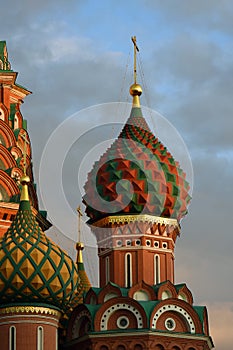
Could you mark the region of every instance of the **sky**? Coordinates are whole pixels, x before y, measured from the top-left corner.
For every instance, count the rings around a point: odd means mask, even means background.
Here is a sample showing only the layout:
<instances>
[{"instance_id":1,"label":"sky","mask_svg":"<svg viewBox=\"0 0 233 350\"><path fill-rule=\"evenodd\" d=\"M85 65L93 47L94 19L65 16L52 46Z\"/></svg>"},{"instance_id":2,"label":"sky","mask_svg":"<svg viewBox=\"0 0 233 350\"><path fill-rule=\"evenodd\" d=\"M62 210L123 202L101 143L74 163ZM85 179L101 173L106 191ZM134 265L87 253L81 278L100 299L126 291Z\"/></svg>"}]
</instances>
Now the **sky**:
<instances>
[{"instance_id":1,"label":"sky","mask_svg":"<svg viewBox=\"0 0 233 350\"><path fill-rule=\"evenodd\" d=\"M33 151L34 175L39 188L58 176L56 171L52 172L51 168L61 152L65 150L62 166L62 197L54 191L50 202L41 199L41 208L46 209L55 226L60 219L64 221L67 232L60 228L53 227L50 234L69 250L73 250L72 236L75 240L75 223L69 226L69 214L63 215L63 204L73 209L73 218L75 208L82 200L76 183L81 161L95 145L117 136L119 129L116 122L123 122L112 115L114 103L130 102L128 88L132 82L133 60L131 36L136 35L140 50L139 61L142 72L141 79L144 83L144 91L141 101L143 105L157 111L173 125L181 136L190 154L193 171L193 190L189 213L182 223L181 237L177 240L175 268L177 283L185 282L193 293L196 304L207 305L212 336L217 350L231 350L233 339L232 329L233 315L232 289L233 239L231 223L233 190L232 184L233 172L233 101L232 97L233 49L233 4L231 0L147 0L122 1L44 0L38 1L26 0L5 2L1 1L5 16L1 16L1 40L6 40L12 68L19 73L17 81L34 93L27 97L21 111L27 120ZM71 115L76 115L77 136L69 144L64 130ZM95 265L95 251L90 249L87 266ZM50 169L45 166L46 158L51 153ZM98 123L111 125L98 130ZM83 236L88 229L83 225ZM42 172L42 184L38 184ZM52 213L52 206L57 212ZM92 271L91 279L96 274ZM91 133L93 123L94 134ZM63 203L64 196L67 203Z\"/></svg>"}]
</instances>

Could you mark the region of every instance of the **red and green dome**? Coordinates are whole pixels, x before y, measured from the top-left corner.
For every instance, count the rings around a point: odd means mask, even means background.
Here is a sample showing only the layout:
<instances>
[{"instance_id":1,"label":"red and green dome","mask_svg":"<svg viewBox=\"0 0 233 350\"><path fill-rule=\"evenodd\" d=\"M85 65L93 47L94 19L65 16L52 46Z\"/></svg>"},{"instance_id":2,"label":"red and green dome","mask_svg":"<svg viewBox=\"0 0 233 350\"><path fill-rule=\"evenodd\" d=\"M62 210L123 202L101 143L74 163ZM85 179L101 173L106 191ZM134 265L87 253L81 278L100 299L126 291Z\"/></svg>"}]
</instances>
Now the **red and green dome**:
<instances>
[{"instance_id":1,"label":"red and green dome","mask_svg":"<svg viewBox=\"0 0 233 350\"><path fill-rule=\"evenodd\" d=\"M83 200L86 205L86 212L90 219L90 222L95 221L110 215L147 214L151 215L177 219L179 221L187 212L187 207L190 200L189 192L189 185L185 178L185 174L173 157L157 138L151 132L143 116L139 103L133 105L130 116L119 136L93 167L92 171L88 175L88 179L85 185L85 195Z\"/></svg>"},{"instance_id":2,"label":"red and green dome","mask_svg":"<svg viewBox=\"0 0 233 350\"><path fill-rule=\"evenodd\" d=\"M42 303L55 306L65 311L68 306L80 288L80 279L74 262L68 255L48 238L46 236L39 226L31 210L29 200L21 200L18 212L11 226L5 234L0 240L0 304L3 305L14 303ZM28 186L24 184L23 187Z\"/></svg>"}]
</instances>

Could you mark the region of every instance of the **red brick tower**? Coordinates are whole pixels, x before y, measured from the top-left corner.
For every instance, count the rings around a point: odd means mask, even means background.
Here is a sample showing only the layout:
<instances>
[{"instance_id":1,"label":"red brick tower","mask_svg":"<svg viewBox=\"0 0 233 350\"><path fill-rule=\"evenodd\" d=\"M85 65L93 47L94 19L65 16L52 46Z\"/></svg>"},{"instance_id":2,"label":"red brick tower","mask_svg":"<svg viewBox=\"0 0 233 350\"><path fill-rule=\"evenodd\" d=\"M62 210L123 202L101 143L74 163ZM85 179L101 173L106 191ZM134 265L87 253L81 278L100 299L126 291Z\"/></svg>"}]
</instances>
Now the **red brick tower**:
<instances>
[{"instance_id":1,"label":"red brick tower","mask_svg":"<svg viewBox=\"0 0 233 350\"><path fill-rule=\"evenodd\" d=\"M0 330L1 350L57 350L64 336L64 331L67 318L73 307L82 301L83 292L91 286L85 272L81 257L82 244L77 244L78 256L77 266L69 256L46 236L42 229L46 229L51 225L41 214L38 210L37 196L33 182L30 141L26 128L26 122L21 115L20 106L25 96L30 92L15 82L18 73L11 71L5 42L0 42Z\"/></svg>"},{"instance_id":2,"label":"red brick tower","mask_svg":"<svg viewBox=\"0 0 233 350\"><path fill-rule=\"evenodd\" d=\"M24 120L20 110L20 107L25 97L31 92L22 86L16 83L17 73L12 70L9 62L7 49L5 41L0 41L0 236L6 232L15 216L19 206L20 179L23 174L23 167L25 162L28 174L31 180L29 189L30 199L33 211L36 216L39 223L43 230L48 229L51 225L44 216L45 212L40 212L38 208L38 201L34 183L31 156L31 145L27 129L27 122ZM25 160L22 154L25 153Z\"/></svg>"},{"instance_id":3,"label":"red brick tower","mask_svg":"<svg viewBox=\"0 0 233 350\"><path fill-rule=\"evenodd\" d=\"M187 212L187 206L190 200L189 187L183 171L177 162L151 131L142 114L140 103L141 87L136 80L136 39L132 37L134 45L134 83L130 88L130 93L133 99L131 114L119 136L103 155L90 172L85 186L84 202L86 206L86 212L90 219L89 224L97 239L100 265L100 288L91 288L84 298L84 304L74 309L69 322L67 343L65 348L71 350L79 349L94 350L141 350L145 349L162 350L210 350L213 346L209 333L207 311L204 306L194 306L192 294L185 284L174 284L174 250L177 236L180 231L180 221Z\"/></svg>"}]
</instances>

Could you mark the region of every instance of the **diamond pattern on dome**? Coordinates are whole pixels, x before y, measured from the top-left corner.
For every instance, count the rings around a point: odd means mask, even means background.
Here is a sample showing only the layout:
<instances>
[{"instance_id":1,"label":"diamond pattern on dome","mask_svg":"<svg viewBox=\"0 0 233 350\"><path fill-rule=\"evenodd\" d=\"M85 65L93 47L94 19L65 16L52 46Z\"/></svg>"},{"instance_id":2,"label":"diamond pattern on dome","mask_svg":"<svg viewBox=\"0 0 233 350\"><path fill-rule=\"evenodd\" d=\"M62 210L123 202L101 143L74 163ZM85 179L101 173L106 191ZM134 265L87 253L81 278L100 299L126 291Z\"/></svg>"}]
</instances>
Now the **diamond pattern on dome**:
<instances>
[{"instance_id":1,"label":"diamond pattern on dome","mask_svg":"<svg viewBox=\"0 0 233 350\"><path fill-rule=\"evenodd\" d=\"M28 280L31 275L32 275L35 270L33 266L30 261L31 260L25 260L21 266L21 269L20 269L22 273Z\"/></svg>"},{"instance_id":2,"label":"diamond pattern on dome","mask_svg":"<svg viewBox=\"0 0 233 350\"><path fill-rule=\"evenodd\" d=\"M38 290L40 288L44 285L44 283L40 277L39 275L36 275L31 282L31 284L34 288Z\"/></svg>"},{"instance_id":3,"label":"diamond pattern on dome","mask_svg":"<svg viewBox=\"0 0 233 350\"><path fill-rule=\"evenodd\" d=\"M34 260L35 264L40 264L44 256L42 252L37 249L34 249L31 253L30 255L33 260Z\"/></svg>"},{"instance_id":4,"label":"diamond pattern on dome","mask_svg":"<svg viewBox=\"0 0 233 350\"><path fill-rule=\"evenodd\" d=\"M0 291L3 289L5 285L3 281L1 279L0 281Z\"/></svg>"},{"instance_id":5,"label":"diamond pattern on dome","mask_svg":"<svg viewBox=\"0 0 233 350\"><path fill-rule=\"evenodd\" d=\"M16 249L12 251L11 256L14 260L14 261L16 264L21 260L24 255L24 254L20 249Z\"/></svg>"},{"instance_id":6,"label":"diamond pattern on dome","mask_svg":"<svg viewBox=\"0 0 233 350\"><path fill-rule=\"evenodd\" d=\"M50 292L47 288L43 288L40 292L40 294L46 297L49 297L50 296Z\"/></svg>"},{"instance_id":7,"label":"diamond pattern on dome","mask_svg":"<svg viewBox=\"0 0 233 350\"><path fill-rule=\"evenodd\" d=\"M144 130L143 126L145 121L142 115L140 108L133 108L130 117L119 136L100 158L99 162L95 162L93 169L88 175L88 179L85 185L85 194L83 201L86 205L86 212L91 220L98 220L105 216L127 213L136 214L147 214L165 217L175 218L179 221L187 212L187 206L190 200L188 192L189 186L185 178L185 174L171 155L167 150L151 132L147 126Z\"/></svg>"},{"instance_id":8,"label":"diamond pattern on dome","mask_svg":"<svg viewBox=\"0 0 233 350\"><path fill-rule=\"evenodd\" d=\"M59 307L65 311L78 291L81 291L80 279L75 264L69 256L52 242L42 231L35 219L30 208L29 202L25 201L20 203L20 208L12 224L0 242L0 255L1 259L0 272L0 303L9 303L17 301L36 302L50 304Z\"/></svg>"},{"instance_id":9,"label":"diamond pattern on dome","mask_svg":"<svg viewBox=\"0 0 233 350\"><path fill-rule=\"evenodd\" d=\"M11 275L13 268L13 267L10 261L9 260L5 260L2 264L1 269L1 271L3 275L6 278L4 279L9 279L9 278Z\"/></svg>"},{"instance_id":10,"label":"diamond pattern on dome","mask_svg":"<svg viewBox=\"0 0 233 350\"><path fill-rule=\"evenodd\" d=\"M61 284L59 278L56 276L52 281L51 283L50 281L50 286L54 293L58 292L60 290L60 286Z\"/></svg>"},{"instance_id":11,"label":"diamond pattern on dome","mask_svg":"<svg viewBox=\"0 0 233 350\"><path fill-rule=\"evenodd\" d=\"M55 273L54 269L49 261L50 260L46 260L43 265L42 267L41 265L41 271L44 276L45 280L49 280Z\"/></svg>"},{"instance_id":12,"label":"diamond pattern on dome","mask_svg":"<svg viewBox=\"0 0 233 350\"><path fill-rule=\"evenodd\" d=\"M23 281L20 277L19 275L15 275L11 283L12 283L12 286L16 287L14 288L19 288L23 286L24 282Z\"/></svg>"},{"instance_id":13,"label":"diamond pattern on dome","mask_svg":"<svg viewBox=\"0 0 233 350\"><path fill-rule=\"evenodd\" d=\"M31 295L32 292L30 288L26 287L25 289L24 287L24 294L27 295ZM20 294L20 296L21 296L21 295Z\"/></svg>"},{"instance_id":14,"label":"diamond pattern on dome","mask_svg":"<svg viewBox=\"0 0 233 350\"><path fill-rule=\"evenodd\" d=\"M53 249L50 253L51 258L55 265L56 266L58 266L60 262L61 259L59 255L58 255Z\"/></svg>"},{"instance_id":15,"label":"diamond pattern on dome","mask_svg":"<svg viewBox=\"0 0 233 350\"><path fill-rule=\"evenodd\" d=\"M61 272L61 275L65 283L68 281L70 274L70 273L66 264L63 264L63 265L60 272Z\"/></svg>"}]
</instances>

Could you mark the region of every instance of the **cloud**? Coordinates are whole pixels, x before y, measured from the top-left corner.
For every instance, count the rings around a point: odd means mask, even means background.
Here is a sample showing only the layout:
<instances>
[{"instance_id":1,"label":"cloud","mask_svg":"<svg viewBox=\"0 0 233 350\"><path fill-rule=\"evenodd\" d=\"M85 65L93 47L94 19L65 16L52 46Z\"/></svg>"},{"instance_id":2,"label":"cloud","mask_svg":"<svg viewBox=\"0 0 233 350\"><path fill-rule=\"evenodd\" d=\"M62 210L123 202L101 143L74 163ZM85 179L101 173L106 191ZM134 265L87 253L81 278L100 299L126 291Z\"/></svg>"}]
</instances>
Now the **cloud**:
<instances>
[{"instance_id":1,"label":"cloud","mask_svg":"<svg viewBox=\"0 0 233 350\"><path fill-rule=\"evenodd\" d=\"M233 314L232 310L233 304L232 302L222 302L218 303L207 303L208 309L211 316L210 322L210 326L211 334L213 335L213 339L216 349L227 350L231 350L231 345L233 341L232 326L233 318Z\"/></svg>"},{"instance_id":2,"label":"cloud","mask_svg":"<svg viewBox=\"0 0 233 350\"><path fill-rule=\"evenodd\" d=\"M148 90L144 89L141 103L146 105L146 94L152 103L149 107L158 110L175 125L185 141L192 157L195 176L193 198L189 210L189 215L182 221L182 237L177 241L176 258L177 279L190 285L197 302L205 300L212 301L208 304L212 330L217 349L228 350L232 348L231 332L229 328L232 323L230 293L233 287L231 276L232 256L232 229L230 219L232 215L232 156L233 152L232 133L233 126L232 79L233 66L232 62L233 6L231 0L211 0L135 1L133 6L121 0L114 4L104 1L92 7L89 2L69 0L69 7L66 0L34 1L24 0L17 2L9 0L4 6L4 15L1 19L1 38L7 40L9 56L13 69L19 71L18 82L34 92L29 96L22 107L23 116L28 120L28 125L33 147L33 159L35 176L38 183L38 171L41 154L48 138L61 121L78 110L98 103L118 101L120 94L124 102L128 97L128 87L131 83L131 77L126 74L125 91L121 92L127 58L127 54L131 49L130 36L136 34L143 59L144 77ZM62 244L75 255L72 241L65 241L63 236L58 233L54 237L61 240ZM66 177L68 182L72 182L73 169ZM77 203L81 200L73 195L71 203ZM132 55L130 61L132 70Z\"/></svg>"}]
</instances>

